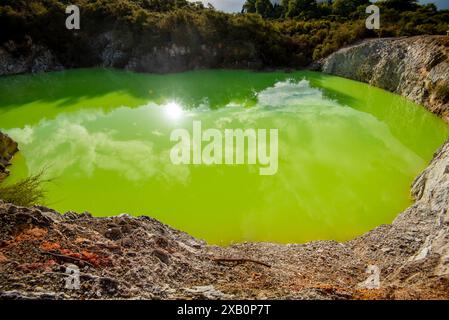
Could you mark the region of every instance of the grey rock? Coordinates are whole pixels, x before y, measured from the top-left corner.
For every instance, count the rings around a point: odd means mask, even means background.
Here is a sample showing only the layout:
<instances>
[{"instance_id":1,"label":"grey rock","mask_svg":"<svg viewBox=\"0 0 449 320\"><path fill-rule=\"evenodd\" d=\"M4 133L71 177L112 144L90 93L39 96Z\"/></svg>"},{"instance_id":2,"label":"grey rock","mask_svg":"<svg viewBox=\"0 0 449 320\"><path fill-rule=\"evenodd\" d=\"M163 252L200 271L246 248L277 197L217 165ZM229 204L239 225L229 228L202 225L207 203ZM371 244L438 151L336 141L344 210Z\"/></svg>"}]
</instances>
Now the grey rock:
<instances>
[{"instance_id":1,"label":"grey rock","mask_svg":"<svg viewBox=\"0 0 449 320\"><path fill-rule=\"evenodd\" d=\"M113 227L108 229L105 234L105 237L112 240L117 240L121 239L123 234L122 233L121 229L118 227Z\"/></svg>"},{"instance_id":2,"label":"grey rock","mask_svg":"<svg viewBox=\"0 0 449 320\"><path fill-rule=\"evenodd\" d=\"M449 36L418 36L416 37L388 38L368 40L342 49L324 59L321 63L323 72L365 82L401 95L419 104L423 104L431 111L445 119L449 120L449 71Z\"/></svg>"},{"instance_id":3,"label":"grey rock","mask_svg":"<svg viewBox=\"0 0 449 320\"><path fill-rule=\"evenodd\" d=\"M206 286L196 286L192 288L188 288L184 289L184 291L197 297L204 299L215 299L213 300L229 299L230 297L231 296L227 295L222 292L218 290L212 285L208 285Z\"/></svg>"}]
</instances>

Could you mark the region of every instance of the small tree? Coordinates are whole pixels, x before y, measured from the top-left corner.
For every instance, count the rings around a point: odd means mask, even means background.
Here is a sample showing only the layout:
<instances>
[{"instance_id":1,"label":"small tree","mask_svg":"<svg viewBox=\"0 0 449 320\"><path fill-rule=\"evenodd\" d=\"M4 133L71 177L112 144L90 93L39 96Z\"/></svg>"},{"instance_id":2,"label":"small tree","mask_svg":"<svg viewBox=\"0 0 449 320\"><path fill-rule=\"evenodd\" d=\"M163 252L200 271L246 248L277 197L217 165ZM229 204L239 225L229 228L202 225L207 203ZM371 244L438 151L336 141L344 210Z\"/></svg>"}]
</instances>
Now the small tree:
<instances>
[{"instance_id":1,"label":"small tree","mask_svg":"<svg viewBox=\"0 0 449 320\"><path fill-rule=\"evenodd\" d=\"M418 0L383 0L379 2L380 4L385 5L385 7L399 11L414 11L419 8Z\"/></svg>"},{"instance_id":2,"label":"small tree","mask_svg":"<svg viewBox=\"0 0 449 320\"><path fill-rule=\"evenodd\" d=\"M288 2L288 6L286 8L286 17L296 17L309 18L315 16L317 11L317 4L316 0L289 0ZM287 1L284 1L284 3L287 2Z\"/></svg>"},{"instance_id":3,"label":"small tree","mask_svg":"<svg viewBox=\"0 0 449 320\"><path fill-rule=\"evenodd\" d=\"M256 8L256 12L261 15L261 16L266 18L271 16L273 11L273 6L270 1L271 0L256 0L255 6Z\"/></svg>"},{"instance_id":4,"label":"small tree","mask_svg":"<svg viewBox=\"0 0 449 320\"><path fill-rule=\"evenodd\" d=\"M371 3L370 2L369 0L335 0L332 5L332 8L333 14L344 17L348 17L352 15L356 14L357 10L360 6L367 6ZM365 11L365 8L363 8L363 11Z\"/></svg>"},{"instance_id":5,"label":"small tree","mask_svg":"<svg viewBox=\"0 0 449 320\"><path fill-rule=\"evenodd\" d=\"M249 13L256 13L256 0L246 0L243 6L243 11Z\"/></svg>"}]
</instances>

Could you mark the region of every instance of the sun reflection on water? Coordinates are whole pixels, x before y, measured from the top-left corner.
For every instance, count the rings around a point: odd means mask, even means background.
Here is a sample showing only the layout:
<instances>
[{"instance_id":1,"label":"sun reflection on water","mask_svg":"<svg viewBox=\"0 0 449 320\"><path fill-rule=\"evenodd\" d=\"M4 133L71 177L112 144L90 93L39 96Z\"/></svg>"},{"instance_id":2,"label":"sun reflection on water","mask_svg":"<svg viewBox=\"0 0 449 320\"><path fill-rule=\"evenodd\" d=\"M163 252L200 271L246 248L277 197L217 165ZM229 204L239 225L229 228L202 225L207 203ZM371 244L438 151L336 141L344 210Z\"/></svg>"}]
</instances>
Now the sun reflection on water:
<instances>
[{"instance_id":1,"label":"sun reflection on water","mask_svg":"<svg viewBox=\"0 0 449 320\"><path fill-rule=\"evenodd\" d=\"M183 116L184 112L184 111L180 104L176 102L170 102L164 106L164 111L168 118L175 120L176 120L180 119Z\"/></svg>"}]
</instances>

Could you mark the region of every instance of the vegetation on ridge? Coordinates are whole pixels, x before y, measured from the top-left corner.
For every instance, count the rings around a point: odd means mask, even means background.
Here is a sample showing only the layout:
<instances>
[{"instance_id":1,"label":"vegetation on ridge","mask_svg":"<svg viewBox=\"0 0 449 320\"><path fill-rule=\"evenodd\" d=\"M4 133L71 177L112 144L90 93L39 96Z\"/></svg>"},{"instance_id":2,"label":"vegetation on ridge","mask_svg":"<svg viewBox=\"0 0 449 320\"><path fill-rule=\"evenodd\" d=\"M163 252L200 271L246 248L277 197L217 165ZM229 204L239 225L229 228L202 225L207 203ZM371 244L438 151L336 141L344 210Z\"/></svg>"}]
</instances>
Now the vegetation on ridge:
<instances>
[{"instance_id":1,"label":"vegetation on ridge","mask_svg":"<svg viewBox=\"0 0 449 320\"><path fill-rule=\"evenodd\" d=\"M385 0L377 3L381 9L381 29L377 31L366 30L365 25L367 0L336 0L318 4L313 0L283 0L277 5L272 5L269 0L247 0L241 13L229 14L217 11L200 3L183 0L63 0L3 0L0 9L0 44L12 40L21 43L27 34L36 43L43 43L55 52L62 63L68 66L89 66L97 64L92 47L92 36L112 30L122 36L124 50L133 51L137 46L145 50L174 44L190 47L192 58L199 54L201 46L209 46L220 51L215 67L232 66L236 61L255 60L261 61L259 67L300 67L326 56L341 47L367 37L406 36L425 34L444 34L448 28L449 10L438 11L434 5L419 6L415 0ZM65 8L69 3L79 5L82 18L82 27L78 33L65 29ZM26 43L21 47L27 51Z\"/></svg>"}]
</instances>

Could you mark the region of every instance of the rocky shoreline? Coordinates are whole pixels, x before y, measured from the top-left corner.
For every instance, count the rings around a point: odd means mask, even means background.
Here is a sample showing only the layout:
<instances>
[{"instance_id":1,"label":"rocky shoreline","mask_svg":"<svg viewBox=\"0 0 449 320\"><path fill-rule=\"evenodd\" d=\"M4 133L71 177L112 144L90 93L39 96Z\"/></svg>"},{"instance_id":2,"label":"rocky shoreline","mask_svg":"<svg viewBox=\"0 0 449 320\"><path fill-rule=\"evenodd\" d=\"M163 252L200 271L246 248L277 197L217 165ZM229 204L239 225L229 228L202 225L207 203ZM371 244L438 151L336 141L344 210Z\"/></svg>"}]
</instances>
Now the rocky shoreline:
<instances>
[{"instance_id":1,"label":"rocky shoreline","mask_svg":"<svg viewBox=\"0 0 449 320\"><path fill-rule=\"evenodd\" d=\"M152 218L123 215L107 218L96 218L87 213L79 214L71 212L62 215L46 207L23 208L0 202L0 299L286 299L449 299L449 140L436 153L430 165L413 183L412 192L415 203L397 217L391 225L383 225L349 242L320 241L303 244L244 243L223 247L213 246L163 224ZM323 71L367 82L403 95L424 105L448 121L448 105L441 91L433 88L448 79L449 57L439 58L439 52L446 52L447 46L438 44L447 40L443 37L420 37L402 39L372 40L341 50L323 61ZM66 289L67 264L76 265L80 270L80 290ZM379 286L367 282L369 275L366 269L379 270Z\"/></svg>"}]
</instances>

